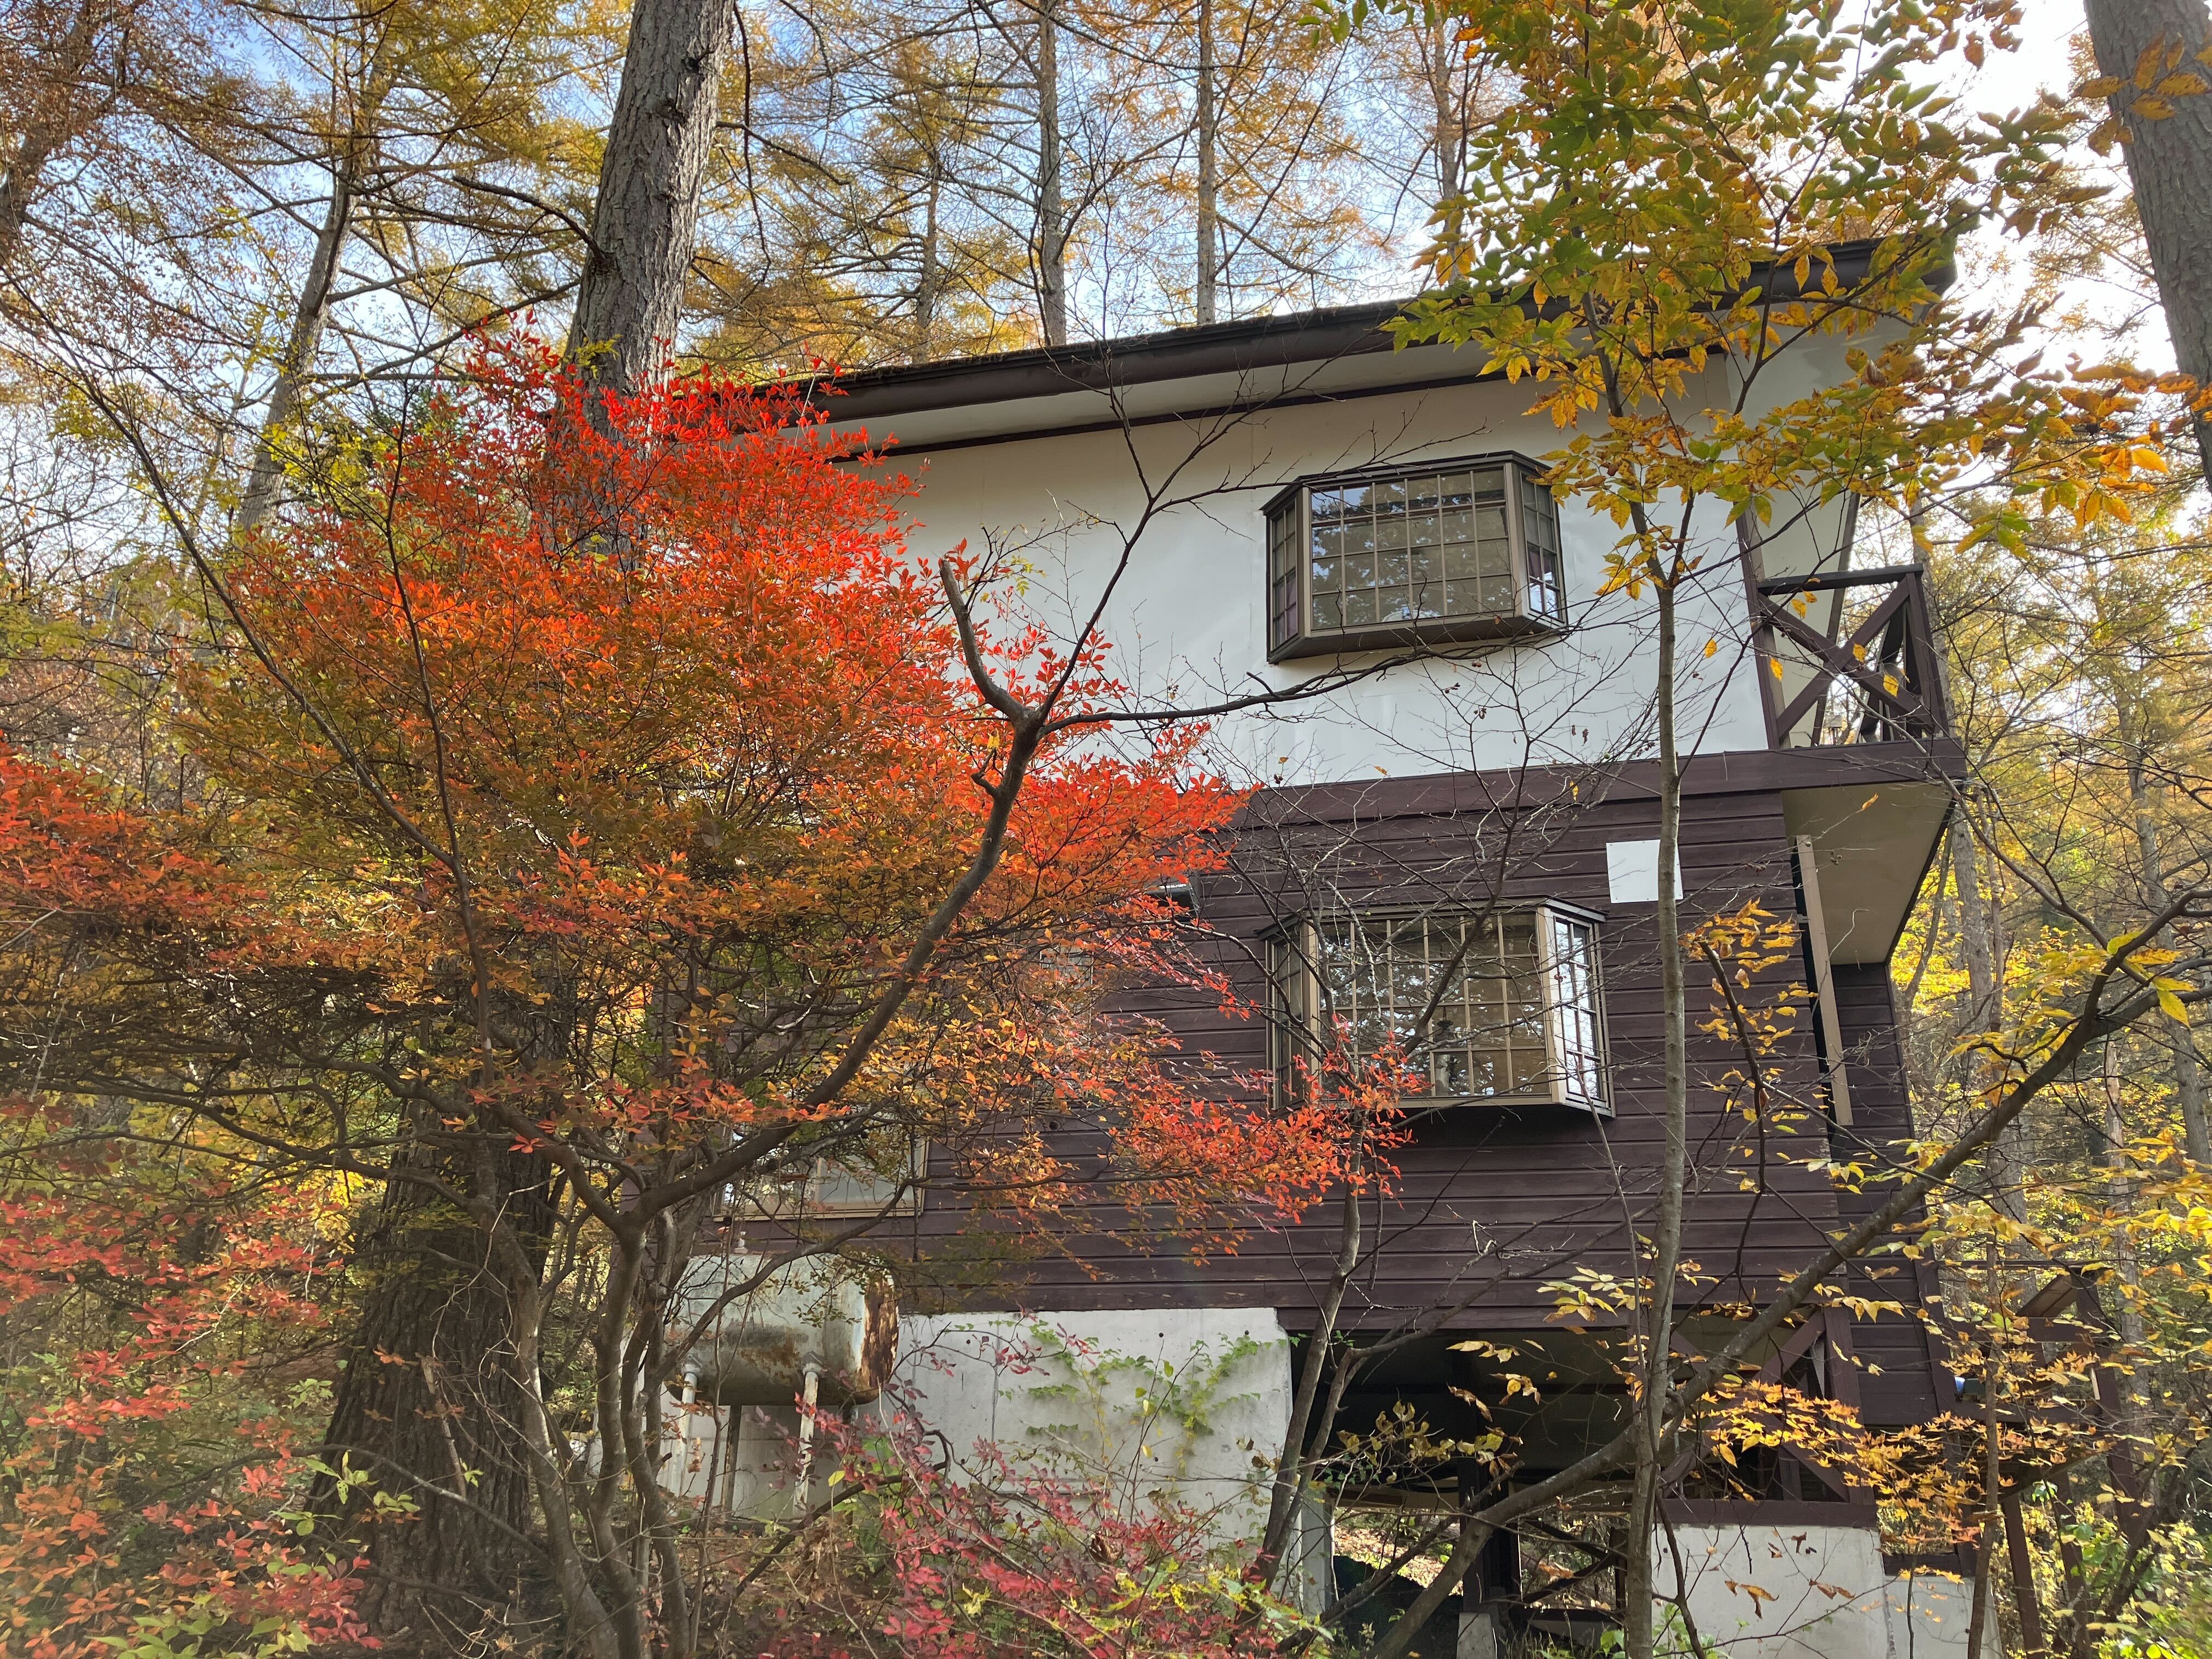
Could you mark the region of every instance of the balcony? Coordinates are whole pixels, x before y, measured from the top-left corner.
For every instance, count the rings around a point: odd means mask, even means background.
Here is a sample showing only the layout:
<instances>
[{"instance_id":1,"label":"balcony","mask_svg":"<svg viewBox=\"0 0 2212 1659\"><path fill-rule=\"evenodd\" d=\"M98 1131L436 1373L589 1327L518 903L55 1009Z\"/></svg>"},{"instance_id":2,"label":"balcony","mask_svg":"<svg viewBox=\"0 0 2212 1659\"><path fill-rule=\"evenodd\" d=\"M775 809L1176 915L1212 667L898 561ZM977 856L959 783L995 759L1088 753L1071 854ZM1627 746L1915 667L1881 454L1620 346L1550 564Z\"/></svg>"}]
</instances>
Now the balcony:
<instances>
[{"instance_id":1,"label":"balcony","mask_svg":"<svg viewBox=\"0 0 2212 1659\"><path fill-rule=\"evenodd\" d=\"M1778 748L1822 747L1928 739L1947 734L1949 724L1921 566L1904 565L1856 571L1773 578L1755 582L1751 595L1754 641L1770 745Z\"/></svg>"}]
</instances>

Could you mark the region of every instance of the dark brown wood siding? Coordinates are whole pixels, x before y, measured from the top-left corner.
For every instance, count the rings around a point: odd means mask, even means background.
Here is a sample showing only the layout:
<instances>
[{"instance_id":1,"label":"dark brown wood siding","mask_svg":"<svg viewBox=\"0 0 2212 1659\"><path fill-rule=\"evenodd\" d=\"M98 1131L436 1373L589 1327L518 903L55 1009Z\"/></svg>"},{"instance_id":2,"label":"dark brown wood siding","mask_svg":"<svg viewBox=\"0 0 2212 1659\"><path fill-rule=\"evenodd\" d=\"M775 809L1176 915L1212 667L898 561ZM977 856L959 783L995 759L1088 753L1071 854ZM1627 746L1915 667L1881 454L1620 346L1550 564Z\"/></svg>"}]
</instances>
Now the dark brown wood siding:
<instances>
[{"instance_id":1,"label":"dark brown wood siding","mask_svg":"<svg viewBox=\"0 0 2212 1659\"><path fill-rule=\"evenodd\" d=\"M1349 906L1560 900L1599 912L1614 1115L1466 1106L1432 1113L1415 1123L1392 1194L1365 1217L1369 1248L1345 1312L1352 1326L1380 1331L1419 1320L1459 1331L1540 1328L1556 1313L1559 1283L1578 1270L1625 1273L1632 1231L1650 1227L1663 1141L1661 1006L1651 904L1613 906L1607 889L1606 844L1656 836L1656 803L1648 790L1581 780L1539 790L1468 776L1271 793L1255 804L1242 835L1235 876L1209 878L1196 895L1199 919L1218 935L1217 960L1256 999L1260 941L1322 887ZM1831 1150L1807 1009L1776 1053L1782 1099L1796 1108L1754 1122L1726 1079L1745 1066L1737 1045L1698 1028L1720 1012L1709 968L1692 964L1692 1188L1686 1243L1705 1299L1717 1305L1758 1299L1808 1261L1850 1213L1826 1174L1810 1166ZM1339 1236L1333 1206L1249 1232L1237 1249L1198 1259L1157 1240L1103 1193L1060 1256L1039 1261L962 1299L972 1306L1054 1310L1180 1305L1273 1306L1293 1331L1310 1322L1331 1273ZM1795 915L1796 895L1781 795L1753 766L1737 787L1721 776L1685 801L1681 854L1686 926L1755 903L1777 920ZM1903 1133L1905 1104L1882 969L1850 970L1844 1018L1851 1043L1886 1058L1854 1068L1863 1131ZM1257 1069L1266 1062L1266 1029L1201 1000L1155 994L1130 1003L1176 1031L1184 1055ZM1889 1421L1926 1413L1929 1362L1892 1320L1866 1332L1883 1373L1871 1394ZM924 1249L975 1225L960 1202L936 1196L918 1228ZM1748 995L1755 1003L1808 976L1796 956L1765 973Z\"/></svg>"},{"instance_id":2,"label":"dark brown wood siding","mask_svg":"<svg viewBox=\"0 0 2212 1659\"><path fill-rule=\"evenodd\" d=\"M1873 1261L1854 1275L1856 1293L1899 1304L1905 1311L1853 1322L1851 1343L1863 1369L1860 1382L1863 1413L1869 1423L1896 1425L1924 1421L1948 1408L1953 1383L1941 1346L1915 1315L1936 1288L1928 1267L1893 1255ZM1840 965L1834 971L1839 1022L1843 1027L1855 1121L1850 1137L1839 1137L1842 1149L1870 1170L1893 1170L1903 1162L1904 1145L1913 1134L1910 1097L1896 1019L1893 981L1887 964ZM1847 1224L1861 1221L1894 1191L1886 1182L1838 1194L1839 1207Z\"/></svg>"}]
</instances>

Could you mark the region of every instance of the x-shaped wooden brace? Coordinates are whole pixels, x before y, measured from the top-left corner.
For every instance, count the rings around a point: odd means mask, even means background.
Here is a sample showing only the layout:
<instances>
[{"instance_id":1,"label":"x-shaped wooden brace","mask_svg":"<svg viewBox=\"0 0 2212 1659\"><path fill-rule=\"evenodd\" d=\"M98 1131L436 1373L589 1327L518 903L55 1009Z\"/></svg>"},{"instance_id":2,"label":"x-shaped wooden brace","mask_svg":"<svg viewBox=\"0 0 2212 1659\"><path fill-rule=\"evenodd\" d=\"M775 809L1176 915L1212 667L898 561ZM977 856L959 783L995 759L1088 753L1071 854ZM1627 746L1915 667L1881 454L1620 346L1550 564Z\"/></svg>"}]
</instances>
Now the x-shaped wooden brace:
<instances>
[{"instance_id":1,"label":"x-shaped wooden brace","mask_svg":"<svg viewBox=\"0 0 2212 1659\"><path fill-rule=\"evenodd\" d=\"M1777 730L1788 733L1840 674L1857 684L1899 724L1926 719L1926 701L1917 690L1908 697L1903 680L1892 681L1865 659L1864 653L1909 601L1912 593L1902 580L1843 644L1832 641L1804 623L1788 602L1760 595L1765 623L1814 655L1827 671L1801 693L1777 717Z\"/></svg>"}]
</instances>

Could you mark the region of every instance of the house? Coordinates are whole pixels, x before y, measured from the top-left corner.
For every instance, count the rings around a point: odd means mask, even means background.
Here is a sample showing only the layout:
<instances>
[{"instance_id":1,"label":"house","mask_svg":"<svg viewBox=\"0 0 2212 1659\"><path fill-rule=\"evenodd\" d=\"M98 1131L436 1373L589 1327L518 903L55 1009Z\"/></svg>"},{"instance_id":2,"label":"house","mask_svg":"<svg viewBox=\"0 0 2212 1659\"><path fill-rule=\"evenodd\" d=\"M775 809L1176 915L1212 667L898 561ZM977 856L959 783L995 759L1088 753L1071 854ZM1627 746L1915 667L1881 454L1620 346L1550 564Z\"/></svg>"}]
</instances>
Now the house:
<instances>
[{"instance_id":1,"label":"house","mask_svg":"<svg viewBox=\"0 0 2212 1659\"><path fill-rule=\"evenodd\" d=\"M1623 1421L1614 1312L1559 1318L1563 1285L1627 1271L1662 1152L1653 614L1650 594L1601 593L1614 525L1544 488L1540 458L1561 439L1516 387L1448 347L1394 348L1389 305L1347 307L856 375L828 405L835 423L866 429L920 484L914 541L1019 564L1029 603L1065 628L1101 604L1116 671L1139 701L1188 707L1280 696L1219 717L1209 740L1223 769L1265 786L1246 814L1234 864L1188 896L1224 967L1269 1017L1240 1021L1188 997L1144 1003L1193 1052L1285 1076L1325 1017L1380 1036L1428 1009L1418 1057L1431 1080L1343 1300L1343 1328L1389 1348L1347 1393L1340 1427L1406 1413L1445 1437L1511 1432L1522 1480L1569 1462ZM1805 503L1751 535L1712 521L1681 612L1678 694L1686 763L1679 866L1685 925L1757 906L1799 925L1761 986L1811 988L1771 1058L1798 1110L1749 1121L1716 1084L1742 1058L1723 1037L1692 1034L1690 1340L1694 1346L1879 1200L1839 1189L1823 1163L1889 1159L1912 1133L1888 964L1960 778L1919 570L1869 559L1847 503ZM1064 1425L1077 1358L1021 1378L994 1364L1011 1332L1141 1358L1154 1376L1206 1375L1225 1406L1174 1451L1176 1477L1250 1524L1253 1457L1287 1422L1295 1362L1327 1297L1342 1235L1333 1208L1200 1261L1148 1243L1102 1204L1096 1235L1072 1254L903 1323L902 1346L947 1357L908 1380L951 1445ZM1870 1495L1785 1450L1725 1487L1686 1470L1667 1512L1702 1636L1727 1651L1784 1656L1964 1651L1966 1591L1883 1556ZM1768 1374L1853 1403L1875 1425L1922 1423L1948 1407L1955 1383L1917 1320L1825 1312L1765 1358ZM1455 1611L1454 1650L1472 1659L1522 1638L1588 1636L1589 1605L1532 1595L1542 1573L1502 1540ZM1343 1494L1334 1524L1350 1532L1361 1506L1418 1510L1480 1472L1462 1462L1394 1472ZM968 1224L957 1194L933 1192L903 1225L922 1253ZM1101 1455L1144 1422L1129 1389L1095 1381ZM1909 1306L1933 1285L1894 1257L1854 1287ZM1327 1516L1311 1516L1298 1550L1310 1596L1332 1577ZM1840 348L1812 343L1790 374L1840 374Z\"/></svg>"}]
</instances>

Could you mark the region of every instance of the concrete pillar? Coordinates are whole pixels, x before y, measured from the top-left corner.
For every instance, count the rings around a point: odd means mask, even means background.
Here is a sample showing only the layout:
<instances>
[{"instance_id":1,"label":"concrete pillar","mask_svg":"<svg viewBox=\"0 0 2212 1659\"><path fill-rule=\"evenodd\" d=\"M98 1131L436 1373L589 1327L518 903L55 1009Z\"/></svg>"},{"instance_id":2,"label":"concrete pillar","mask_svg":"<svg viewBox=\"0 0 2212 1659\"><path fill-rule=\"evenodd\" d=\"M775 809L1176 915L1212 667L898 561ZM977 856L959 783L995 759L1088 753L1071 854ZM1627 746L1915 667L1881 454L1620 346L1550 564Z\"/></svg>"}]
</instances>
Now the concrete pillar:
<instances>
[{"instance_id":1,"label":"concrete pillar","mask_svg":"<svg viewBox=\"0 0 2212 1659\"><path fill-rule=\"evenodd\" d=\"M1463 1601L1457 1633L1455 1659L1502 1659L1503 1644L1498 1609L1494 1605L1480 1602L1470 1597Z\"/></svg>"},{"instance_id":2,"label":"concrete pillar","mask_svg":"<svg viewBox=\"0 0 2212 1659\"><path fill-rule=\"evenodd\" d=\"M1663 1530L1654 1544L1657 1588L1670 1596L1680 1584L1703 1644L1733 1659L1966 1659L1972 1594L1970 1581L1931 1568L1893 1574L1885 1564L1879 1530L1870 1507L1775 1504L1736 1505L1685 1504L1670 1510L1674 1548ZM1999 1659L1994 1644L1986 1644L1983 1659ZM1661 1610L1662 1622L1674 1613L1668 1605ZM1687 1650L1678 1631L1674 1645Z\"/></svg>"}]
</instances>

